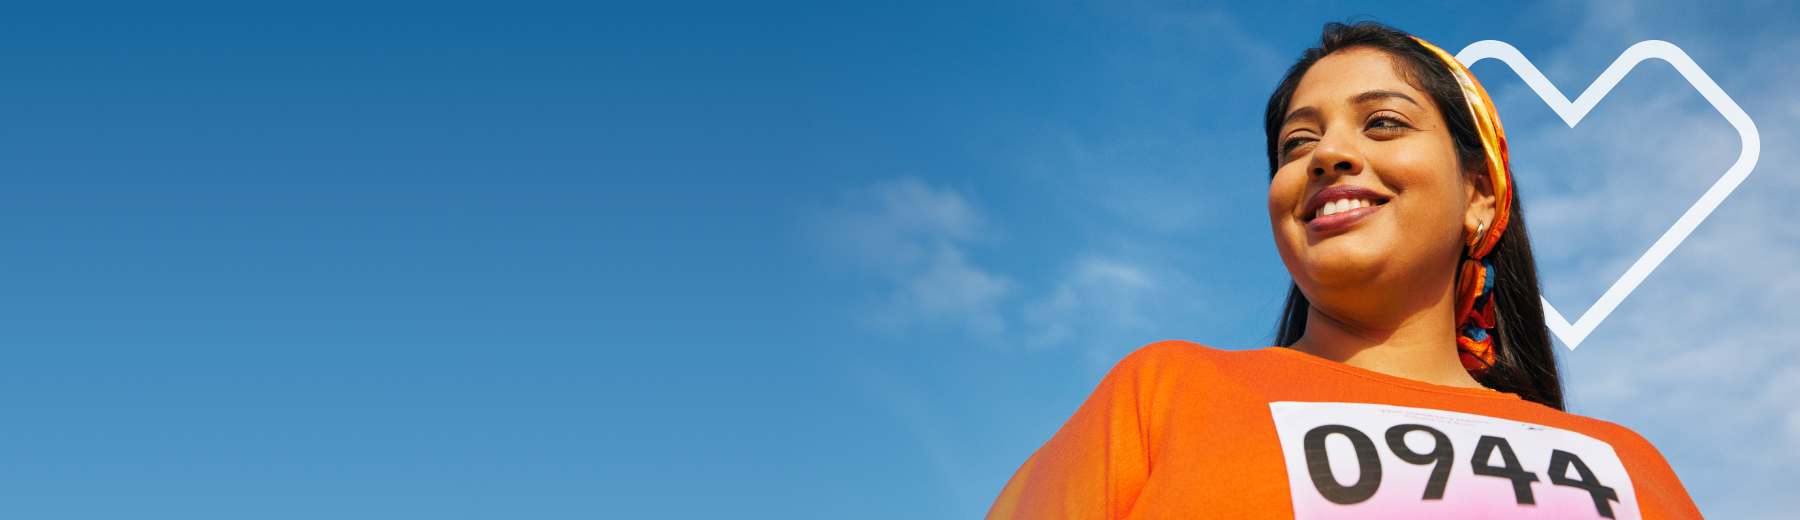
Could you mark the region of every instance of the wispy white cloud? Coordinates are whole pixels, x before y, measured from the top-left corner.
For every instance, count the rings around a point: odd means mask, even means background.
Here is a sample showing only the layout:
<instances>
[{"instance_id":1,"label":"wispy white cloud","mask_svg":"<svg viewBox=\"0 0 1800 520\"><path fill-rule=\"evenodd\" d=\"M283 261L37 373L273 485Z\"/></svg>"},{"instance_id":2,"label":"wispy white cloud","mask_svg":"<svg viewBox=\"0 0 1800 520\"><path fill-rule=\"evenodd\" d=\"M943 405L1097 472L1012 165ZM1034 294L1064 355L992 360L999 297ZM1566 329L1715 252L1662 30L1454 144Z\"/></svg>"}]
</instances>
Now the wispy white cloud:
<instances>
[{"instance_id":1,"label":"wispy white cloud","mask_svg":"<svg viewBox=\"0 0 1800 520\"><path fill-rule=\"evenodd\" d=\"M858 311L866 326L891 333L914 327L934 328L952 325L980 343L1019 344L1036 349L1072 346L1084 350L1095 363L1109 364L1131 348L1172 336L1169 327L1201 307L1194 287L1183 274L1134 257L1136 261L1091 252L1071 253L1072 258L1037 262L1064 265L1047 276L1024 280L971 260L971 248L986 241L987 219L970 199L953 189L930 186L915 179L896 179L849 191L841 201L813 213L812 226L830 262L860 288L866 305Z\"/></svg>"},{"instance_id":2,"label":"wispy white cloud","mask_svg":"<svg viewBox=\"0 0 1800 520\"><path fill-rule=\"evenodd\" d=\"M978 336L994 336L1006 328L998 305L1014 284L1007 277L976 266L968 258L967 247L981 238L986 226L983 216L961 195L950 189L935 188L911 178L886 181L850 192L836 204L816 210L809 221L830 263L854 276L874 279L877 283L860 315L868 325L892 331L912 325L960 327Z\"/></svg>"},{"instance_id":3,"label":"wispy white cloud","mask_svg":"<svg viewBox=\"0 0 1800 520\"><path fill-rule=\"evenodd\" d=\"M1082 326L1101 320L1108 329L1150 326L1150 321L1139 308L1139 302L1149 293L1157 290L1154 280L1140 269L1129 265L1097 259L1085 259L1045 297L1028 304L1024 311L1027 320L1034 325L1034 334L1029 341L1034 346L1057 345L1080 339Z\"/></svg>"}]
</instances>

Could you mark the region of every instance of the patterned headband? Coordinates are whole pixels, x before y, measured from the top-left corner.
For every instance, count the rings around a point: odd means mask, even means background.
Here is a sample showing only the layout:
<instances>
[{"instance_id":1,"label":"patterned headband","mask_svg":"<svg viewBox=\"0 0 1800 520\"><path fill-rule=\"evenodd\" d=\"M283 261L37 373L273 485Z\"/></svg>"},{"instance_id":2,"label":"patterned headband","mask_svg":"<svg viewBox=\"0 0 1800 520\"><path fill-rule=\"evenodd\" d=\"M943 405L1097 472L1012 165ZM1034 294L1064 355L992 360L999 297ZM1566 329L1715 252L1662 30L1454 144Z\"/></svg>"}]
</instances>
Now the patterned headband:
<instances>
[{"instance_id":1,"label":"patterned headband","mask_svg":"<svg viewBox=\"0 0 1800 520\"><path fill-rule=\"evenodd\" d=\"M1467 259L1463 261L1459 275L1457 304L1459 354L1465 368L1478 377L1484 374L1497 360L1490 330L1496 325L1493 295L1495 273L1491 261L1484 258L1494 247L1506 228L1511 214L1512 180L1505 134L1491 99L1465 66L1451 54L1415 36L1416 41L1444 62L1461 87L1487 157L1488 174L1496 200L1496 211L1492 222L1470 239Z\"/></svg>"}]
</instances>

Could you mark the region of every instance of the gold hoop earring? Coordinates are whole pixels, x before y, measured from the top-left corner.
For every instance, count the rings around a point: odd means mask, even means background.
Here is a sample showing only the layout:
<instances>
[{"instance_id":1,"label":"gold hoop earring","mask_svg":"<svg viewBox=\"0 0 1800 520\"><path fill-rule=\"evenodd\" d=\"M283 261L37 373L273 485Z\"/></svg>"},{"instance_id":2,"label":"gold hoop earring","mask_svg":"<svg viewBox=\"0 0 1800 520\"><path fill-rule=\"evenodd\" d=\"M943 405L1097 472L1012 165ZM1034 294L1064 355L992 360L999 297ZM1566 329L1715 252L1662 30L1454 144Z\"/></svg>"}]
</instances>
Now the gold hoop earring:
<instances>
[{"instance_id":1,"label":"gold hoop earring","mask_svg":"<svg viewBox=\"0 0 1800 520\"><path fill-rule=\"evenodd\" d=\"M1479 242L1484 235L1487 226L1485 220L1486 219L1478 219L1478 228L1474 234L1473 234L1468 242L1468 246L1473 246Z\"/></svg>"}]
</instances>

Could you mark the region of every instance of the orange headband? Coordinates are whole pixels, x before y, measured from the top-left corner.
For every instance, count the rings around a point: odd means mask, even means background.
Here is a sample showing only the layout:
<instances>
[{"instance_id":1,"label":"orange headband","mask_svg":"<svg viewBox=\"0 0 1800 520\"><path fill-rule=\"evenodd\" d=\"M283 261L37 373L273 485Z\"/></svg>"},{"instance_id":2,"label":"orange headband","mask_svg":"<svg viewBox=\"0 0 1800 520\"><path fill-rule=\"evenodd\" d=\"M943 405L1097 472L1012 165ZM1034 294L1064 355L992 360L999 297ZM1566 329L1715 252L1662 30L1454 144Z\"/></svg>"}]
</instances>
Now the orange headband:
<instances>
[{"instance_id":1,"label":"orange headband","mask_svg":"<svg viewBox=\"0 0 1800 520\"><path fill-rule=\"evenodd\" d=\"M1466 369L1479 376L1495 363L1496 355L1489 329L1495 326L1495 308L1492 296L1494 272L1491 262L1480 260L1492 250L1507 226L1511 211L1512 181L1505 135L1491 99L1465 66L1451 54L1415 36L1415 40L1445 63L1461 87L1487 157L1488 174L1496 200L1495 220L1469 240L1468 260L1464 261L1459 275L1457 304L1459 354Z\"/></svg>"}]
</instances>

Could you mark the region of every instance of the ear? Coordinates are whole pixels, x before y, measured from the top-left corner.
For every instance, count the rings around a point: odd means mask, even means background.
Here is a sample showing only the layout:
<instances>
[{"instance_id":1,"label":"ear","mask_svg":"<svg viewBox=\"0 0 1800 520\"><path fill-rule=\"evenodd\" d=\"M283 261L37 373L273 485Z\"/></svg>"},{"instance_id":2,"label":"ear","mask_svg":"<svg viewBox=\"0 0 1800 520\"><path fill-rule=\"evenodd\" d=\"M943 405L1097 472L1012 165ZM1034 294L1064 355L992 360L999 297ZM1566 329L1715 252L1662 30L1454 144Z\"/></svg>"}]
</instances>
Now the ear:
<instances>
[{"instance_id":1,"label":"ear","mask_svg":"<svg viewBox=\"0 0 1800 520\"><path fill-rule=\"evenodd\" d=\"M1494 223L1497 206L1495 193L1487 164L1484 160L1477 170L1464 177L1469 180L1465 186L1468 202L1464 220L1464 244L1468 245L1476 239L1477 230L1482 229L1484 222L1490 229Z\"/></svg>"}]
</instances>

